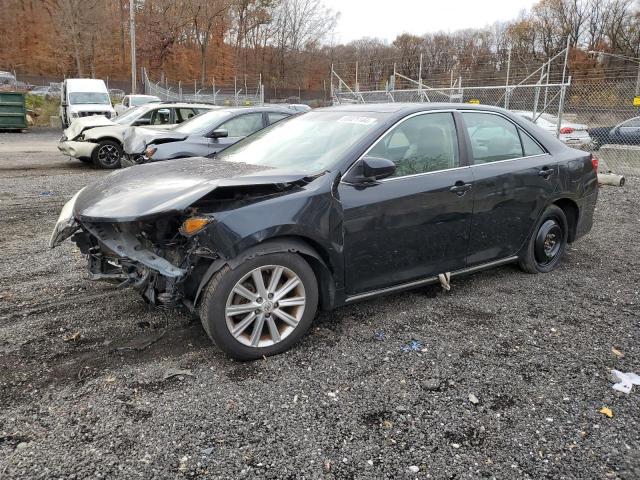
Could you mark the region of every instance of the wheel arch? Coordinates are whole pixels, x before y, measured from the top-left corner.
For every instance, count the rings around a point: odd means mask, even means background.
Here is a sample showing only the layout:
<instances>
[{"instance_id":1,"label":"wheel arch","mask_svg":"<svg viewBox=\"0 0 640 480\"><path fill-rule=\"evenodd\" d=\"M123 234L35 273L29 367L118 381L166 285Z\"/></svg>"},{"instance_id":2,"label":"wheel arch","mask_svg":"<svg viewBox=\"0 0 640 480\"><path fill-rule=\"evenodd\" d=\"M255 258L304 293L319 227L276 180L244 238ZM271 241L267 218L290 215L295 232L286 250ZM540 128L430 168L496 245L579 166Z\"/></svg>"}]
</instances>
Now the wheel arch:
<instances>
[{"instance_id":1,"label":"wheel arch","mask_svg":"<svg viewBox=\"0 0 640 480\"><path fill-rule=\"evenodd\" d=\"M575 241L579 216L580 212L577 203L573 200L569 198L562 198L557 200L552 203L562 209L567 219L568 229L568 243L572 243Z\"/></svg>"},{"instance_id":2,"label":"wheel arch","mask_svg":"<svg viewBox=\"0 0 640 480\"><path fill-rule=\"evenodd\" d=\"M232 269L236 268L245 261L255 257L269 254L286 252L295 253L303 257L314 271L319 287L319 306L323 309L330 309L335 304L336 290L334 276L334 270L330 267L329 256L322 246L307 237L297 236L282 236L270 238L247 249L231 259L218 259L213 261L198 282L198 286L191 307L196 308L201 297L202 292L214 274L227 265Z\"/></svg>"},{"instance_id":3,"label":"wheel arch","mask_svg":"<svg viewBox=\"0 0 640 480\"><path fill-rule=\"evenodd\" d=\"M106 141L112 141L119 144L122 148L122 140L119 139L114 137L109 136L107 137L102 137L92 140L92 143L100 144L101 142Z\"/></svg>"}]
</instances>

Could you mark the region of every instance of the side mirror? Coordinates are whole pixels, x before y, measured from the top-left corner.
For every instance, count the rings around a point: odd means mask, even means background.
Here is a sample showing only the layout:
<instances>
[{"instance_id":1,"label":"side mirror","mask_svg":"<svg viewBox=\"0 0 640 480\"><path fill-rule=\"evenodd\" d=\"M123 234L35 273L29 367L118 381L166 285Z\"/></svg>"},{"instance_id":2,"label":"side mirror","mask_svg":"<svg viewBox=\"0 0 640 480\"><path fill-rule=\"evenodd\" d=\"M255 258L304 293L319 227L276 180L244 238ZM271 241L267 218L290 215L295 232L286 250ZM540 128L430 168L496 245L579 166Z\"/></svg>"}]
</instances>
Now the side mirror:
<instances>
[{"instance_id":1,"label":"side mirror","mask_svg":"<svg viewBox=\"0 0 640 480\"><path fill-rule=\"evenodd\" d=\"M135 121L133 125L136 126L150 125L150 119L140 119L136 121Z\"/></svg>"},{"instance_id":2,"label":"side mirror","mask_svg":"<svg viewBox=\"0 0 640 480\"><path fill-rule=\"evenodd\" d=\"M217 129L212 132L209 136L211 138L216 139L221 138L225 138L229 136L228 130L224 129Z\"/></svg>"},{"instance_id":3,"label":"side mirror","mask_svg":"<svg viewBox=\"0 0 640 480\"><path fill-rule=\"evenodd\" d=\"M378 180L386 178L394 174L396 168L396 164L390 160L378 157L368 157L368 156L361 159L349 173L345 179L346 182L355 184L372 183L376 182Z\"/></svg>"}]
</instances>

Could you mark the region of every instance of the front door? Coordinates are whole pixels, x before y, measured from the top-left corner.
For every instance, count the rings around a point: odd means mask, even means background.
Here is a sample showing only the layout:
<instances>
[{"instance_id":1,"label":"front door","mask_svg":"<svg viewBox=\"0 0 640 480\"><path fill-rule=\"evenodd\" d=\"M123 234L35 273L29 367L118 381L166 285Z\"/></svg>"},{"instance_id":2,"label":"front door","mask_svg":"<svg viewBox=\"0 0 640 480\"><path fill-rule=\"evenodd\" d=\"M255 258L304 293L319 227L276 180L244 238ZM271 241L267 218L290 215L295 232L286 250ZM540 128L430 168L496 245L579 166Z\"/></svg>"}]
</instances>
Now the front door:
<instances>
[{"instance_id":1,"label":"front door","mask_svg":"<svg viewBox=\"0 0 640 480\"><path fill-rule=\"evenodd\" d=\"M436 112L407 117L380 139L366 155L386 158L395 162L397 167L394 176L367 187L342 183L338 189L344 212L344 250L347 294L355 294L400 284L464 267L469 237L472 209L471 185L472 179L470 169L461 160L456 125L452 112Z\"/></svg>"},{"instance_id":2,"label":"front door","mask_svg":"<svg viewBox=\"0 0 640 480\"><path fill-rule=\"evenodd\" d=\"M470 144L472 166L474 210L467 263L471 266L505 258L518 254L543 209L558 186L558 168L552 157L522 129L506 118L496 113L467 111L461 113Z\"/></svg>"}]
</instances>

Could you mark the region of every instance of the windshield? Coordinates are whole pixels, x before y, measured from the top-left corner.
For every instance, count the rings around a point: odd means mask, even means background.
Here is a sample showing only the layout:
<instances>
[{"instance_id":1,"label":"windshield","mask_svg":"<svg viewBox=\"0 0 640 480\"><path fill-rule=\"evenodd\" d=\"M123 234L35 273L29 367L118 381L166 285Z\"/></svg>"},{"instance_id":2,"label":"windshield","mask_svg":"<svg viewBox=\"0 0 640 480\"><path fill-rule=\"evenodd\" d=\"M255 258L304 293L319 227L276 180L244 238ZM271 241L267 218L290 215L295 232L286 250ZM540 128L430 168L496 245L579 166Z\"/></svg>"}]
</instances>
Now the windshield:
<instances>
[{"instance_id":1,"label":"windshield","mask_svg":"<svg viewBox=\"0 0 640 480\"><path fill-rule=\"evenodd\" d=\"M131 123L136 120L145 109L138 107L132 107L124 112L124 113L120 115L115 119L113 121L118 124L123 125L127 125Z\"/></svg>"},{"instance_id":2,"label":"windshield","mask_svg":"<svg viewBox=\"0 0 640 480\"><path fill-rule=\"evenodd\" d=\"M156 97L131 97L131 105L134 106L138 106L154 102L158 102L162 101L158 98Z\"/></svg>"},{"instance_id":3,"label":"windshield","mask_svg":"<svg viewBox=\"0 0 640 480\"><path fill-rule=\"evenodd\" d=\"M76 92L69 94L69 100L72 105L85 104L93 104L110 105L110 99L108 93L94 92Z\"/></svg>"},{"instance_id":4,"label":"windshield","mask_svg":"<svg viewBox=\"0 0 640 480\"><path fill-rule=\"evenodd\" d=\"M220 110L216 111L212 111L202 114L182 123L179 127L175 128L174 131L191 135L204 135L210 132L215 125L227 117L231 115L231 111Z\"/></svg>"},{"instance_id":5,"label":"windshield","mask_svg":"<svg viewBox=\"0 0 640 480\"><path fill-rule=\"evenodd\" d=\"M360 113L323 111L325 112L310 112L275 124L261 131L225 150L217 157L223 160L288 169L293 168L316 173L330 169L355 144L376 128L387 115L378 113L364 112Z\"/></svg>"}]
</instances>

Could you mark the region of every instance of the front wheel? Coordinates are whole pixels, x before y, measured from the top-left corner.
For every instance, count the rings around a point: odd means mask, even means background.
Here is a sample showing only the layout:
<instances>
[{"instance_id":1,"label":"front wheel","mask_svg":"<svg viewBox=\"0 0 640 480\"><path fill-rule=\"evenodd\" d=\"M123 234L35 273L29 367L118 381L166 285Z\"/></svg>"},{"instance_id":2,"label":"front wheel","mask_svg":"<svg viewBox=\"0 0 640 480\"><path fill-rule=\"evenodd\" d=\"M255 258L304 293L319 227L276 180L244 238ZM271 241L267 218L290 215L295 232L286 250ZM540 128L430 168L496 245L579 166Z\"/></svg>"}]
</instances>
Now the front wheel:
<instances>
[{"instance_id":1,"label":"front wheel","mask_svg":"<svg viewBox=\"0 0 640 480\"><path fill-rule=\"evenodd\" d=\"M543 213L535 228L526 248L521 257L519 263L523 271L530 273L546 273L552 271L559 265L566 250L568 235L568 226L566 217L562 209L555 205L550 205Z\"/></svg>"},{"instance_id":2,"label":"front wheel","mask_svg":"<svg viewBox=\"0 0 640 480\"><path fill-rule=\"evenodd\" d=\"M276 253L249 259L235 269L225 267L214 275L207 286L200 307L200 317L205 330L213 341L230 356L239 360L252 360L281 353L292 347L308 330L316 313L318 300L318 287L315 275L308 263L299 255L291 253Z\"/></svg>"},{"instance_id":3,"label":"front wheel","mask_svg":"<svg viewBox=\"0 0 640 480\"><path fill-rule=\"evenodd\" d=\"M99 145L92 151L92 160L95 166L104 169L115 169L120 167L120 163L123 152L122 146L118 142L111 140L104 140L97 144Z\"/></svg>"}]
</instances>

